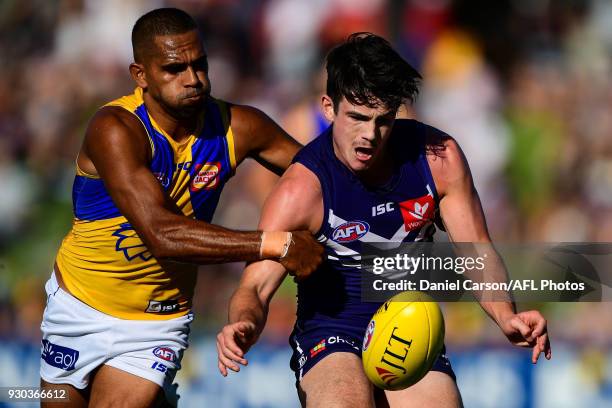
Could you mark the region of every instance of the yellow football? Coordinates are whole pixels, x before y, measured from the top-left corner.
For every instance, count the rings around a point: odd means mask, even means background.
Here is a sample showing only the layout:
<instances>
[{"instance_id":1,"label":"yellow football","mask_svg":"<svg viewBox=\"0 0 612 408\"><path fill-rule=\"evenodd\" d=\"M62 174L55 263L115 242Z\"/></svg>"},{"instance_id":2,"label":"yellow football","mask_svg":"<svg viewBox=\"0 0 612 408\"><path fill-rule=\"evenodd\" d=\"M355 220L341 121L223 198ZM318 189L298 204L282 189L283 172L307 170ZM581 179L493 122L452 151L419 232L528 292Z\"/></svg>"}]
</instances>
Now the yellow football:
<instances>
[{"instance_id":1,"label":"yellow football","mask_svg":"<svg viewBox=\"0 0 612 408\"><path fill-rule=\"evenodd\" d=\"M441 351L444 341L444 320L438 304L430 297L421 292L403 292L386 301L375 313L367 327L362 348L362 359L364 370L370 381L380 388L387 390L398 390L406 388L414 384L424 377L431 368Z\"/></svg>"}]
</instances>

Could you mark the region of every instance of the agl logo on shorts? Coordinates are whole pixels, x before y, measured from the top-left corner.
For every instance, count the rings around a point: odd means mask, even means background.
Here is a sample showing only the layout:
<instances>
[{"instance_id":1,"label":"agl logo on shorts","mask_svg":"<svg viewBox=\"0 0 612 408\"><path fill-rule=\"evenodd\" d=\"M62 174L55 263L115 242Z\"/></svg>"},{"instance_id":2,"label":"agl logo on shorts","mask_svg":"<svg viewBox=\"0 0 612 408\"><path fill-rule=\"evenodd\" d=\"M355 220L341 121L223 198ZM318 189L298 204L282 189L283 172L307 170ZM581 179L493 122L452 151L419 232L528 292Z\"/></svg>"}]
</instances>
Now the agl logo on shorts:
<instances>
[{"instance_id":1,"label":"agl logo on shorts","mask_svg":"<svg viewBox=\"0 0 612 408\"><path fill-rule=\"evenodd\" d=\"M190 188L191 192L196 192L203 189L212 189L216 188L219 183L219 176L221 169L221 162L216 162L214 163L196 164L194 167L194 176Z\"/></svg>"},{"instance_id":2,"label":"agl logo on shorts","mask_svg":"<svg viewBox=\"0 0 612 408\"><path fill-rule=\"evenodd\" d=\"M42 342L41 358L50 365L57 368L67 371L74 370L76 362L78 361L79 355L79 351L52 343L47 340L43 339Z\"/></svg>"},{"instance_id":3,"label":"agl logo on shorts","mask_svg":"<svg viewBox=\"0 0 612 408\"><path fill-rule=\"evenodd\" d=\"M342 224L336 227L332 233L332 239L337 242L341 243L346 242L357 240L366 235L369 230L369 226L366 222L358 221L350 221Z\"/></svg>"}]
</instances>

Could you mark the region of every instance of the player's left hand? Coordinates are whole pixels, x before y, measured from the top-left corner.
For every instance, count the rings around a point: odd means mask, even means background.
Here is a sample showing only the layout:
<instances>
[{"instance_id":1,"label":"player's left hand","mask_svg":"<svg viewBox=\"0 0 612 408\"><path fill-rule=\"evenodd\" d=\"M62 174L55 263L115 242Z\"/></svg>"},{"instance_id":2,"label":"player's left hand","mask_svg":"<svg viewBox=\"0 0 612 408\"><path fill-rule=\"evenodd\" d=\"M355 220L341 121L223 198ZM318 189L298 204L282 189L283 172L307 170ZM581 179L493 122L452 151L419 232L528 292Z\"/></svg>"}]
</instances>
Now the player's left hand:
<instances>
[{"instance_id":1,"label":"player's left hand","mask_svg":"<svg viewBox=\"0 0 612 408\"><path fill-rule=\"evenodd\" d=\"M544 353L546 359L550 360L552 356L550 342L547 330L547 324L546 320L539 311L531 310L505 316L498 323L500 328L513 345L524 347L533 347L532 358L532 363L537 363L540 353Z\"/></svg>"}]
</instances>

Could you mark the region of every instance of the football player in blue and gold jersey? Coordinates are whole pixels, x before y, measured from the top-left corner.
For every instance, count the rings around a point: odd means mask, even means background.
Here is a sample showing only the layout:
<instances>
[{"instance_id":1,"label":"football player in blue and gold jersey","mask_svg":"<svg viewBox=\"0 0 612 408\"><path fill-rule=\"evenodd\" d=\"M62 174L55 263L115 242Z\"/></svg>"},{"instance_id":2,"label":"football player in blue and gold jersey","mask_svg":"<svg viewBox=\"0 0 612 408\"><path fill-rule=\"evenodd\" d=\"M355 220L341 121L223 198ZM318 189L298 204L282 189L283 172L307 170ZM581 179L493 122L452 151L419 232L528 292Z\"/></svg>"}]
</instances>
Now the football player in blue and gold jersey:
<instances>
[{"instance_id":1,"label":"football player in blue and gold jersey","mask_svg":"<svg viewBox=\"0 0 612 408\"><path fill-rule=\"evenodd\" d=\"M238 232L210 224L223 187L244 159L250 157L281 175L301 146L261 111L251 107L231 104L211 97L206 54L201 36L193 19L180 9L155 9L141 17L133 27L132 40L135 62L130 65L130 72L137 86L133 94L114 100L100 109L91 120L76 161L76 175L73 188L74 219L72 228L61 244L52 275L46 286L48 301L42 324L43 340L41 368L41 385L61 384L70 388L70 407L93 405L144 407L175 400L172 383L187 344L197 264L276 259L299 278L311 273L320 261L323 250L307 231Z\"/></svg>"}]
</instances>

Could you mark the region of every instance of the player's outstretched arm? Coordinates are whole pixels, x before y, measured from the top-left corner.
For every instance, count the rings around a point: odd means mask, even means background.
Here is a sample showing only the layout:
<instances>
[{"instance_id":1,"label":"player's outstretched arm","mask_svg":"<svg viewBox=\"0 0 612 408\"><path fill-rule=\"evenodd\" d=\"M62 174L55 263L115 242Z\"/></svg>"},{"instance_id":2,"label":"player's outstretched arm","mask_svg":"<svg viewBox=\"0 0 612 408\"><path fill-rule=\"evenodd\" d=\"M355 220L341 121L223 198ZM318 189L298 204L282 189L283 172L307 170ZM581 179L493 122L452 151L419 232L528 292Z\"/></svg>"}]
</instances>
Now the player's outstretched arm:
<instances>
[{"instance_id":1,"label":"player's outstretched arm","mask_svg":"<svg viewBox=\"0 0 612 408\"><path fill-rule=\"evenodd\" d=\"M318 245L307 232L293 232L293 241L287 241L288 234L281 232L269 234L266 241L262 243L262 233L257 231L247 232L235 231L183 216L178 208L166 195L148 167L151 151L148 138L141 123L130 113L120 108L107 107L100 110L89 124L83 148L80 154L80 164L84 156L103 181L114 202L156 258L198 263L216 263L238 261L252 261L262 259L277 259L286 253L284 261L297 269L292 269L297 275L308 274L315 268L319 261L314 255ZM291 243L288 251L286 246Z\"/></svg>"},{"instance_id":2,"label":"player's outstretched arm","mask_svg":"<svg viewBox=\"0 0 612 408\"><path fill-rule=\"evenodd\" d=\"M230 301L228 325L224 326L217 336L218 368L223 376L227 376L228 369L236 372L240 371L240 365L246 366L248 362L245 355L253 344L257 341L266 323L269 303L273 295L282 282L286 275L286 269L277 262L266 260L250 263L245 270L239 286L235 291Z\"/></svg>"},{"instance_id":3,"label":"player's outstretched arm","mask_svg":"<svg viewBox=\"0 0 612 408\"><path fill-rule=\"evenodd\" d=\"M217 336L218 367L222 375L227 376L227 370L239 371L239 365L248 365L244 355L257 340L265 325L269 303L273 295L286 276L286 268L279 262L265 260L249 264L246 268L239 284L230 301L228 316L230 321ZM315 175L300 164L293 164L281 179L264 204L259 227L266 230L291 229L304 229L314 232L319 228L323 214L323 205L320 187Z\"/></svg>"},{"instance_id":4,"label":"player's outstretched arm","mask_svg":"<svg viewBox=\"0 0 612 408\"><path fill-rule=\"evenodd\" d=\"M230 110L231 120L231 126L234 134L236 157L238 164L246 157L250 157L278 175L282 175L289 166L293 158L302 146L288 134L276 123L263 112L253 107L241 105L233 105Z\"/></svg>"},{"instance_id":5,"label":"player's outstretched arm","mask_svg":"<svg viewBox=\"0 0 612 408\"><path fill-rule=\"evenodd\" d=\"M460 148L453 139L430 127L430 144L444 147L435 149L427 156L440 198L440 212L449 237L453 242L478 243L475 251L482 251L485 247L489 256L487 260L487 273L479 279L489 281L507 281L507 273L503 262L492 246L480 200L474 185L467 161ZM508 293L507 301L493 300L487 302L485 294L479 300L482 307L498 325L507 338L515 345L525 347L533 347L532 360L535 364L541 352L548 360L552 357L546 321L538 311L529 311L517 313Z\"/></svg>"}]
</instances>

